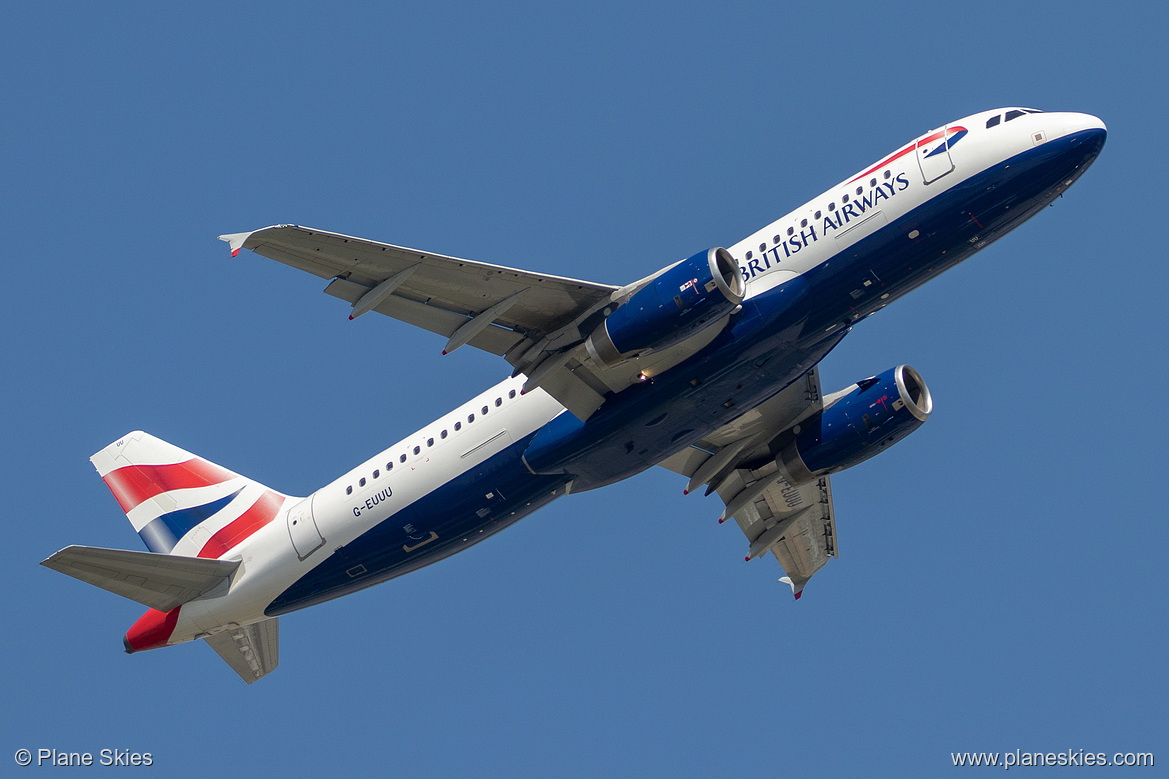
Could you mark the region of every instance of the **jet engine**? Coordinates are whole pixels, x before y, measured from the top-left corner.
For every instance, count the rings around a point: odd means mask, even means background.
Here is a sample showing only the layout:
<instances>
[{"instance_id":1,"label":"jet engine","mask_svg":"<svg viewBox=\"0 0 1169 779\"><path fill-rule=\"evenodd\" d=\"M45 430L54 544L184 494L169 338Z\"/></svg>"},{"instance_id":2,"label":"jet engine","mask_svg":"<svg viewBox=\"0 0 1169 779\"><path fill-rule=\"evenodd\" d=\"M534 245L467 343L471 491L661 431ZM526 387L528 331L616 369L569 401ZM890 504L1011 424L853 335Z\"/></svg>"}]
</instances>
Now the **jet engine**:
<instances>
[{"instance_id":1,"label":"jet engine","mask_svg":"<svg viewBox=\"0 0 1169 779\"><path fill-rule=\"evenodd\" d=\"M877 376L860 381L854 388L834 400L830 397L825 408L791 430L795 435L781 451L777 460L791 477L790 483L804 483L817 476L844 470L868 459L903 439L920 426L932 413L932 398L922 377L910 366L900 365Z\"/></svg>"},{"instance_id":2,"label":"jet engine","mask_svg":"<svg viewBox=\"0 0 1169 779\"><path fill-rule=\"evenodd\" d=\"M613 311L592 333L586 341L586 348L593 358L610 367L643 351L665 348L680 342L723 319L742 303L745 292L745 281L737 263L725 248L712 248L698 253L666 269L639 289Z\"/></svg>"}]
</instances>

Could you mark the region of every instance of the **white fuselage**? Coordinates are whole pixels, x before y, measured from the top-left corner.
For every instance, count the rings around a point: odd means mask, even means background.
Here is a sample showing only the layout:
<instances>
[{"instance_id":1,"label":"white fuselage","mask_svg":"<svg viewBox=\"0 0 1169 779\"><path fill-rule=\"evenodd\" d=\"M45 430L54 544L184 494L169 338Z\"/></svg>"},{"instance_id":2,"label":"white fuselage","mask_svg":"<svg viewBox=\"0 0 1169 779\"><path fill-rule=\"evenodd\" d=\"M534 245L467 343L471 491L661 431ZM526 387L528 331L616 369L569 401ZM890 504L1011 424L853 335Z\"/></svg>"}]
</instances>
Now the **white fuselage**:
<instances>
[{"instance_id":1,"label":"white fuselage","mask_svg":"<svg viewBox=\"0 0 1169 779\"><path fill-rule=\"evenodd\" d=\"M306 498L287 500L278 517L223 556L243 561L228 594L195 600L184 605L169 644L190 640L225 628L260 621L272 602L337 550L400 515L413 504L483 465L510 445L532 435L565 409L542 389L521 395L523 376L501 382L436 421L373 456ZM755 297L813 269L847 258L849 249L859 241L968 180L1042 144L1088 128L1104 127L1095 117L1070 113L1026 113L988 128L986 122L1006 109L972 115L925 135L729 247L747 279L747 298ZM422 528L413 535L405 522L403 547L421 552L438 538ZM493 483L481 484L486 510L491 507ZM887 295L872 302L868 313L886 304ZM312 524L289 524L293 516ZM857 281L865 295L864 281Z\"/></svg>"}]
</instances>

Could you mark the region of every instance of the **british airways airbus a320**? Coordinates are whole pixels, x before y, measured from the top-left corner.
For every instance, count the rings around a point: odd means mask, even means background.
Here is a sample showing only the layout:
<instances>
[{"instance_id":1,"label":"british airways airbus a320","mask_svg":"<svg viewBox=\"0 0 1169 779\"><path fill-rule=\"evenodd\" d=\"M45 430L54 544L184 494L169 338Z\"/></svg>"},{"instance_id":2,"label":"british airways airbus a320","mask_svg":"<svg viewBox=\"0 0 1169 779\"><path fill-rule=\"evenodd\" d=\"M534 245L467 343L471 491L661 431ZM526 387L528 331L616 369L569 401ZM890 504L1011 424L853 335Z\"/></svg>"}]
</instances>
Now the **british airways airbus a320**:
<instances>
[{"instance_id":1,"label":"british airways airbus a320","mask_svg":"<svg viewBox=\"0 0 1169 779\"><path fill-rule=\"evenodd\" d=\"M658 465L681 474L687 491L716 492L745 536L746 558L775 555L795 596L836 551L836 531L829 475L860 463L907 436L931 416L932 398L919 372L903 364L830 394L822 394L816 366L856 323L1009 232L1061 195L1094 161L1106 140L1106 126L1092 115L1007 108L972 115L925 134L728 248L709 248L624 287L599 284L464 260L289 224L223 236L234 256L243 248L330 280L324 291L351 304L351 318L375 311L445 336L444 354L466 345L502 356L513 368L511 377L362 463L306 498L285 495L142 432L128 433L91 459L150 552L69 546L42 564L150 607L123 637L127 653L203 639L249 684L277 667L279 615L341 596L434 563L483 540L561 496L611 484Z\"/></svg>"}]
</instances>

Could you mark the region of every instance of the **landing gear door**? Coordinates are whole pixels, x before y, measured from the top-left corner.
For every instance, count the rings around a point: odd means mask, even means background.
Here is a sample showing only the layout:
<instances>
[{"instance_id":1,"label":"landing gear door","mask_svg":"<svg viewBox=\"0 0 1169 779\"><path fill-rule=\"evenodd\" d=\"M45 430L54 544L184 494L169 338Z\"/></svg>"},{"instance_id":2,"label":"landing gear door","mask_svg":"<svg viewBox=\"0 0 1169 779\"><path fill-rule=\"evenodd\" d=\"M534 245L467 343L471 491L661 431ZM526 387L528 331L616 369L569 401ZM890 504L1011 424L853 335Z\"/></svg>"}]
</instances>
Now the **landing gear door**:
<instances>
[{"instance_id":1,"label":"landing gear door","mask_svg":"<svg viewBox=\"0 0 1169 779\"><path fill-rule=\"evenodd\" d=\"M313 516L312 506L315 498L315 494L307 498L291 508L288 514L287 522L291 540L299 559L304 560L324 544L324 539L320 534Z\"/></svg>"},{"instance_id":2,"label":"landing gear door","mask_svg":"<svg viewBox=\"0 0 1169 779\"><path fill-rule=\"evenodd\" d=\"M949 152L949 127L945 127L928 135L917 142L916 155L923 178L923 182L928 185L938 180L954 170L954 165Z\"/></svg>"}]
</instances>

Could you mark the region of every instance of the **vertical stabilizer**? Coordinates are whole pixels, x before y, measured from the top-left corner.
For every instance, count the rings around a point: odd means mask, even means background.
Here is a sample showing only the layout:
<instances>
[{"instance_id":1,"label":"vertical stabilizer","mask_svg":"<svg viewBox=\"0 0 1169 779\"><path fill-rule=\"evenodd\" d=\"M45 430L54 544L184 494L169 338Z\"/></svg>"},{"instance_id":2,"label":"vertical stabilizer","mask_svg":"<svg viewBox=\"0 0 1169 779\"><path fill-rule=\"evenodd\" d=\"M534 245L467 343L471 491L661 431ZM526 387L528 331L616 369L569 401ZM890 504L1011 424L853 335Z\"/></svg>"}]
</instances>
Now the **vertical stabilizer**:
<instances>
[{"instance_id":1,"label":"vertical stabilizer","mask_svg":"<svg viewBox=\"0 0 1169 779\"><path fill-rule=\"evenodd\" d=\"M141 431L128 434L91 457L91 461L149 550L156 553L192 557L218 558L275 518L289 497Z\"/></svg>"}]
</instances>

